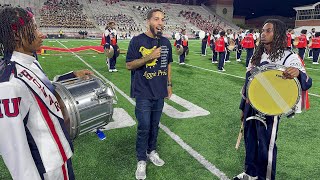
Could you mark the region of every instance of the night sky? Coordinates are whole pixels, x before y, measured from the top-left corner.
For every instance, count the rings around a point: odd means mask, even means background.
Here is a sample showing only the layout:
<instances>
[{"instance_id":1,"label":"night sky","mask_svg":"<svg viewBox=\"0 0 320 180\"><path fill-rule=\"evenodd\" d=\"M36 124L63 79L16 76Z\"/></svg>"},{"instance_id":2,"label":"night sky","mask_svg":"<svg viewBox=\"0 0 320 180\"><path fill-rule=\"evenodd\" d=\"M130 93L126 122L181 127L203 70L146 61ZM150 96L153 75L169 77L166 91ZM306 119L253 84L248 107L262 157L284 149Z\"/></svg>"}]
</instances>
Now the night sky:
<instances>
[{"instance_id":1,"label":"night sky","mask_svg":"<svg viewBox=\"0 0 320 180\"><path fill-rule=\"evenodd\" d=\"M247 19L254 18L262 16L274 15L278 15L288 17L295 17L296 13L296 11L292 8L295 7L307 5L314 4L320 1L320 0L234 0L234 15L239 15L247 17L245 18Z\"/></svg>"}]
</instances>

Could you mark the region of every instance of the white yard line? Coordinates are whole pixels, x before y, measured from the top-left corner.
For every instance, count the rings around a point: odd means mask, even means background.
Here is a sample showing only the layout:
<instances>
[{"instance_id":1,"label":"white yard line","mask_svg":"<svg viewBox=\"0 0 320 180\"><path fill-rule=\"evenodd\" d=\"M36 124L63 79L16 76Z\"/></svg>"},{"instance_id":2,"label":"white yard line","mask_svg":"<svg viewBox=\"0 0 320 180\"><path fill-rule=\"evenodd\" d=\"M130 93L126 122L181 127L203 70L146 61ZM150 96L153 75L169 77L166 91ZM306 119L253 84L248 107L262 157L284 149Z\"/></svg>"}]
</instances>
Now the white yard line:
<instances>
[{"instance_id":1,"label":"white yard line","mask_svg":"<svg viewBox=\"0 0 320 180\"><path fill-rule=\"evenodd\" d=\"M242 79L245 79L245 77L238 76L222 72L208 69L192 65L188 64L185 64L185 66L188 66L199 69L206 71L209 71L214 73L221 74L234 77ZM320 97L320 95L311 93L307 93L310 95L316 97ZM174 61L174 63L179 63L175 61Z\"/></svg>"},{"instance_id":2,"label":"white yard line","mask_svg":"<svg viewBox=\"0 0 320 180\"><path fill-rule=\"evenodd\" d=\"M221 171L214 165L204 158L201 154L196 151L190 146L182 140L179 136L172 132L169 128L164 125L160 123L160 128L175 141L185 150L200 163L208 170L213 174L222 180L229 180L229 178ZM73 54L80 60L105 81L112 85L115 89L133 105L135 106L135 101L126 94L116 86L110 81L107 79L84 60L75 53L70 50L69 51ZM70 49L65 46L65 45L58 41L56 41L67 49Z\"/></svg>"}]
</instances>

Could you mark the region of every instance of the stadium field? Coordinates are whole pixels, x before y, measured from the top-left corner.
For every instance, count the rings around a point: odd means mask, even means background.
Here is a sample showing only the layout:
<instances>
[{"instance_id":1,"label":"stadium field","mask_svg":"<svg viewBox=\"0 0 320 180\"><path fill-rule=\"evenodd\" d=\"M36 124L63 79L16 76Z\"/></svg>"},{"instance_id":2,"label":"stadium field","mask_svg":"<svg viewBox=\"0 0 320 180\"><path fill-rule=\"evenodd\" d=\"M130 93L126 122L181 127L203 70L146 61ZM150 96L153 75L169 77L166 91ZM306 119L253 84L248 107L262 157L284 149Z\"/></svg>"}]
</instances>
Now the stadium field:
<instances>
[{"instance_id":1,"label":"stadium field","mask_svg":"<svg viewBox=\"0 0 320 180\"><path fill-rule=\"evenodd\" d=\"M172 72L173 94L187 101L210 113L195 117L175 118L164 112L161 121L158 142L158 152L166 163L163 167L157 167L150 163L147 166L147 179L154 180L198 180L229 179L243 171L245 153L243 140L238 151L234 149L240 126L240 91L244 83L246 51L244 51L240 63L235 61L235 55L233 51L230 58L231 62L225 64L226 72L217 72L217 64L211 64L211 51L207 47L207 56L200 56L201 40L190 40L189 44L190 52L186 60L186 65L178 65L178 56L174 54L174 62L172 66ZM302 180L319 179L320 171L319 167L320 161L320 132L319 114L320 100L320 66L311 64L313 60L306 58L305 62L309 76L313 78L313 86L309 92L311 106L309 110L290 119L283 118L280 123L277 141L278 149L277 169L276 180ZM94 133L89 133L79 137L74 142L75 152L72 158L76 179L85 180L128 180L135 179L136 161L135 152L136 124L132 124L121 128L106 130L106 140L100 141ZM112 82L116 88L118 101L115 107L121 112L136 121L134 113L134 101L128 98L130 91L130 72L125 67L125 54L120 54L117 63L117 68L120 72L109 73L105 61L105 55L88 50L88 51L62 53L51 51L39 56L39 61L50 80L56 75L79 69L91 69L99 76L103 76L104 80ZM53 47L70 48L91 45L100 45L100 40L66 40L45 40L43 45ZM0 180L12 179L1 158L0 157ZM167 104L182 112L188 111L187 108L171 100L166 100ZM119 40L120 50L127 50L129 40Z\"/></svg>"}]
</instances>

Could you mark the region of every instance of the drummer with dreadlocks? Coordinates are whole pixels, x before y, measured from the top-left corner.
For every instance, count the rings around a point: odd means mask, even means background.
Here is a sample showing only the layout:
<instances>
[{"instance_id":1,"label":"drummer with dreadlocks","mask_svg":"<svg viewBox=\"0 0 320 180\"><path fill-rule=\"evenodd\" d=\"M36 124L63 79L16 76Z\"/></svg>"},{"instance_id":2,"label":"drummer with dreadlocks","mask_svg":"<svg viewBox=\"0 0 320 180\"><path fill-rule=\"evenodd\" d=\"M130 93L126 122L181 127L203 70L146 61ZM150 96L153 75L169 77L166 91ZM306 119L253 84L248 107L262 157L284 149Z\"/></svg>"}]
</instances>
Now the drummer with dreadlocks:
<instances>
[{"instance_id":1,"label":"drummer with dreadlocks","mask_svg":"<svg viewBox=\"0 0 320 180\"><path fill-rule=\"evenodd\" d=\"M242 173L233 178L235 180L244 179L248 180L265 179L274 180L276 173L276 167L277 149L276 142L279 120L279 116L270 116L266 115L264 121L254 120L249 120L246 118L256 116L258 112L251 107L249 100L246 96L246 88L248 83L248 79L251 75L251 71L256 67L268 64L282 65L286 67L282 75L284 79L290 79L297 78L300 83L302 91L302 96L307 95L306 91L312 86L312 79L307 74L303 62L298 55L287 49L286 25L282 21L274 19L270 19L265 22L262 29L261 42L257 48L249 64L246 76L245 87L244 85L240 108L242 112L241 118L244 124L244 136L246 153L245 162L245 172ZM305 102L298 104L299 105L303 104L305 109Z\"/></svg>"},{"instance_id":2,"label":"drummer with dreadlocks","mask_svg":"<svg viewBox=\"0 0 320 180\"><path fill-rule=\"evenodd\" d=\"M44 73L39 63L33 55L33 53L40 49L43 40L43 34L39 31L32 13L19 7L7 7L0 10L0 43L5 57L0 61L3 69L0 79L0 153L13 179L21 180L28 179L36 180L43 179L75 179L71 162L72 150L72 144L63 123L64 122L60 107L54 95L54 87ZM80 77L93 73L87 70L82 70L73 72L60 76L61 79L79 76Z\"/></svg>"}]
</instances>

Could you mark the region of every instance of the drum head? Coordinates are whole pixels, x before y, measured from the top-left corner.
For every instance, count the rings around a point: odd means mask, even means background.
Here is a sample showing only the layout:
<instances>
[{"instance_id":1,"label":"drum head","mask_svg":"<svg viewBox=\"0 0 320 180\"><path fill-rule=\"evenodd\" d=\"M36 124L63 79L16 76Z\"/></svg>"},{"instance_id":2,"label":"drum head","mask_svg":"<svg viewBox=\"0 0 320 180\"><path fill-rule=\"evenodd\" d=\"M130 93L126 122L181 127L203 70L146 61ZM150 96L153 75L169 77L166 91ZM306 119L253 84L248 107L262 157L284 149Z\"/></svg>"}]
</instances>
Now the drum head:
<instances>
[{"instance_id":1,"label":"drum head","mask_svg":"<svg viewBox=\"0 0 320 180\"><path fill-rule=\"evenodd\" d=\"M278 115L285 114L291 111L295 106L299 100L300 92L300 85L297 79L283 79L282 76L283 72L279 70L269 70L267 71L261 72L255 75L248 84L247 95L252 106L257 110L264 114L269 115Z\"/></svg>"},{"instance_id":2,"label":"drum head","mask_svg":"<svg viewBox=\"0 0 320 180\"><path fill-rule=\"evenodd\" d=\"M206 33L204 31L200 31L199 34L199 38L202 39L205 37Z\"/></svg>"},{"instance_id":3,"label":"drum head","mask_svg":"<svg viewBox=\"0 0 320 180\"><path fill-rule=\"evenodd\" d=\"M176 51L177 55L182 55L184 50L182 45L177 45L176 47Z\"/></svg>"},{"instance_id":4,"label":"drum head","mask_svg":"<svg viewBox=\"0 0 320 180\"><path fill-rule=\"evenodd\" d=\"M233 51L235 47L235 45L231 45L231 43L227 48L228 50Z\"/></svg>"},{"instance_id":5,"label":"drum head","mask_svg":"<svg viewBox=\"0 0 320 180\"><path fill-rule=\"evenodd\" d=\"M294 39L293 45L296 46L299 44L299 39L300 38L296 37Z\"/></svg>"},{"instance_id":6,"label":"drum head","mask_svg":"<svg viewBox=\"0 0 320 180\"><path fill-rule=\"evenodd\" d=\"M111 58L114 56L114 51L113 46L110 45L110 49L104 49L106 57Z\"/></svg>"},{"instance_id":7,"label":"drum head","mask_svg":"<svg viewBox=\"0 0 320 180\"><path fill-rule=\"evenodd\" d=\"M175 33L175 38L177 41L180 40L181 36L180 37L180 33Z\"/></svg>"}]
</instances>

